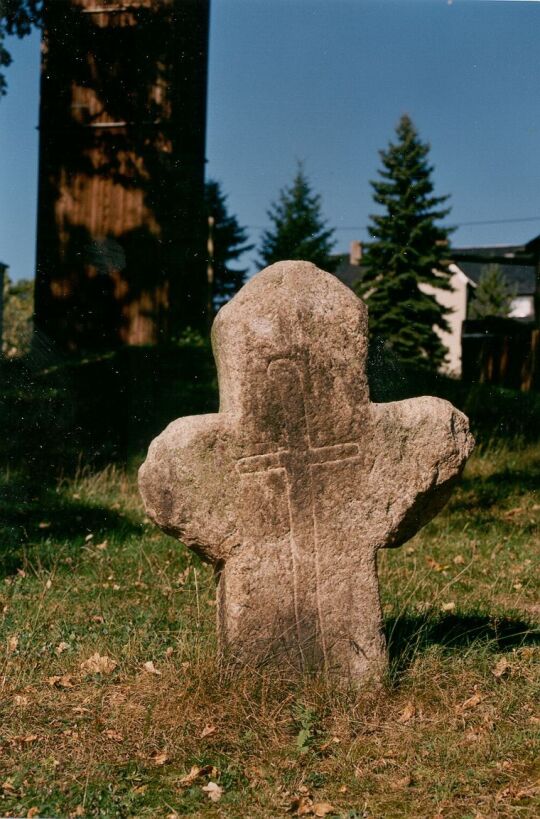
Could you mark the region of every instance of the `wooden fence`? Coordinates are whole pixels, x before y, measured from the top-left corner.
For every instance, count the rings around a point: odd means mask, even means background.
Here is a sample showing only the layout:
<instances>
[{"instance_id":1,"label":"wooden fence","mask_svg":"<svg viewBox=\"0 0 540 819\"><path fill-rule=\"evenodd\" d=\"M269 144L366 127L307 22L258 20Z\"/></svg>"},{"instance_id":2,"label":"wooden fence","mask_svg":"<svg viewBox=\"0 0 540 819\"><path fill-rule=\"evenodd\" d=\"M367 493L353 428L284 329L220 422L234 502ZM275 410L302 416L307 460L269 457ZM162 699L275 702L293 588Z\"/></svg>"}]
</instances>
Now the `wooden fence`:
<instances>
[{"instance_id":1,"label":"wooden fence","mask_svg":"<svg viewBox=\"0 0 540 819\"><path fill-rule=\"evenodd\" d=\"M462 325L462 376L464 381L473 382L490 383L527 392L533 390L540 391L540 327L529 323L524 323L511 319L466 320Z\"/></svg>"}]
</instances>

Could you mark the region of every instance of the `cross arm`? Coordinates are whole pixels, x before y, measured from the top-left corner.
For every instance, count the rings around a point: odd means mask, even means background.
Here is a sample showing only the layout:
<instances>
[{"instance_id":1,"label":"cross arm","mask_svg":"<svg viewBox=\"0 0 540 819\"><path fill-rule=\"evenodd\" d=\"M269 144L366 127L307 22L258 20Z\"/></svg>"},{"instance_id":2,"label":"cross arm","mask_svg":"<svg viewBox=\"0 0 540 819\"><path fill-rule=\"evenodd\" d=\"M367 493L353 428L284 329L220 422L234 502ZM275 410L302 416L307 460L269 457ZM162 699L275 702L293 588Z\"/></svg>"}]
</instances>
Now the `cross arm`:
<instances>
[{"instance_id":1,"label":"cross arm","mask_svg":"<svg viewBox=\"0 0 540 819\"><path fill-rule=\"evenodd\" d=\"M182 418L172 423L151 443L146 460L139 470L139 486L147 515L165 532L180 540L206 560L213 563L225 561L238 542L236 519L237 476L231 452L231 433L224 413Z\"/></svg>"},{"instance_id":2,"label":"cross arm","mask_svg":"<svg viewBox=\"0 0 540 819\"><path fill-rule=\"evenodd\" d=\"M385 542L378 544L393 547L400 546L435 516L446 503L474 446L474 439L470 433L467 418L447 401L430 397L423 397L385 404L373 405L372 415L373 425L371 466L369 474L369 483L374 501L384 513Z\"/></svg>"}]
</instances>

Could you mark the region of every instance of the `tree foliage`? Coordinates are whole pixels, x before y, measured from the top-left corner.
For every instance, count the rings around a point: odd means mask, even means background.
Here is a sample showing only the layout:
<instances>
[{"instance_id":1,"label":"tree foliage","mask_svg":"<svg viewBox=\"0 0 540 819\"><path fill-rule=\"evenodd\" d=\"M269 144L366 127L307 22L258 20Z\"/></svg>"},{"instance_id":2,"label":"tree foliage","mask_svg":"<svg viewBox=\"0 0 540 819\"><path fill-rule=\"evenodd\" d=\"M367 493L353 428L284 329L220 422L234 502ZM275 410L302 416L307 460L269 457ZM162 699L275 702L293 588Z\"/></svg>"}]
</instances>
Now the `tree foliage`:
<instances>
[{"instance_id":1,"label":"tree foliage","mask_svg":"<svg viewBox=\"0 0 540 819\"><path fill-rule=\"evenodd\" d=\"M12 58L5 46L5 36L14 36L23 37L29 35L33 27L41 25L44 0L0 0L0 96L5 95L7 86L3 70L11 64Z\"/></svg>"},{"instance_id":2,"label":"tree foliage","mask_svg":"<svg viewBox=\"0 0 540 819\"><path fill-rule=\"evenodd\" d=\"M364 259L365 271L357 288L360 295L367 300L370 320L370 332L402 361L437 368L444 362L446 350L435 330L448 330L445 311L433 294L432 288L451 289L447 244L451 230L436 224L449 213L449 208L443 208L448 196L433 196L432 168L428 161L429 145L421 141L409 116L403 115L396 128L397 140L380 152L383 167L379 171L380 179L371 182L374 192L374 201L383 208L383 213L371 216L370 232L373 240L368 243Z\"/></svg>"},{"instance_id":3,"label":"tree foliage","mask_svg":"<svg viewBox=\"0 0 540 819\"><path fill-rule=\"evenodd\" d=\"M507 281L498 264L490 264L483 267L474 295L469 308L469 319L481 319L489 317L508 317L511 310L511 304L516 295L516 290Z\"/></svg>"},{"instance_id":4,"label":"tree foliage","mask_svg":"<svg viewBox=\"0 0 540 819\"><path fill-rule=\"evenodd\" d=\"M331 252L334 245L334 230L328 227L321 213L321 196L313 192L304 171L302 163L299 163L292 185L281 190L277 202L272 204L267 214L273 226L263 233L260 249L261 267L282 260L302 260L309 261L326 270L333 270L337 261L332 257Z\"/></svg>"},{"instance_id":5,"label":"tree foliage","mask_svg":"<svg viewBox=\"0 0 540 819\"><path fill-rule=\"evenodd\" d=\"M13 284L6 276L4 284L4 300L2 346L2 352L6 357L11 358L23 355L29 352L33 333L34 284L32 280L19 280Z\"/></svg>"},{"instance_id":6,"label":"tree foliage","mask_svg":"<svg viewBox=\"0 0 540 819\"><path fill-rule=\"evenodd\" d=\"M213 180L208 180L205 185L205 203L207 216L213 220L213 224L208 226L212 233L213 247L213 252L211 260L214 274L212 299L215 310L230 299L244 283L247 272L247 268L240 269L230 264L237 262L242 255L253 248L253 244L247 244L247 230L240 226L235 216L229 214L227 207L227 197L223 194L219 183Z\"/></svg>"}]
</instances>

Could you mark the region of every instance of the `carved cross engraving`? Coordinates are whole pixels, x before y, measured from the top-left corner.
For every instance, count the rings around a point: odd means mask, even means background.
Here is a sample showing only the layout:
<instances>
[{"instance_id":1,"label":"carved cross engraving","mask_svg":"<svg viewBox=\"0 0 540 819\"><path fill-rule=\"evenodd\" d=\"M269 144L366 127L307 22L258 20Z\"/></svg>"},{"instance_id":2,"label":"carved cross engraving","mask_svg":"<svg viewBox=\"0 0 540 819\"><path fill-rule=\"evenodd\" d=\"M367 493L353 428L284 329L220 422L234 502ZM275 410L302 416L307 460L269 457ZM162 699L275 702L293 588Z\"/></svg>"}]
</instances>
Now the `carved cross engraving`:
<instances>
[{"instance_id":1,"label":"carved cross engraving","mask_svg":"<svg viewBox=\"0 0 540 819\"><path fill-rule=\"evenodd\" d=\"M289 360L283 359L271 362L267 375L279 392L285 423L285 432L289 448L272 453L241 458L237 463L237 468L241 475L279 469L285 472L290 534L290 546L292 562L293 600L297 640L303 666L306 667L305 653L309 646L309 637L306 641L302 620L300 601L308 583L314 583L317 606L316 614L320 639L320 646L325 667L328 661L325 639L325 630L320 602L319 576L320 572L318 551L319 547L317 519L312 472L319 464L330 464L359 458L359 448L357 443L334 444L329 446L315 447L311 445L309 427L304 398L304 386L301 372L296 364Z\"/></svg>"},{"instance_id":2,"label":"carved cross engraving","mask_svg":"<svg viewBox=\"0 0 540 819\"><path fill-rule=\"evenodd\" d=\"M345 679L357 679L384 669L385 655L376 566L378 548L400 545L436 514L445 503L473 445L466 418L445 401L428 397L382 405L370 404L365 372L367 341L367 312L364 304L334 277L305 262L276 263L251 280L215 318L213 340L220 386L220 410L218 414L178 419L153 442L140 473L140 487L147 512L157 524L217 566L218 632L222 657L245 663L273 662L284 667L321 670Z\"/></svg>"}]
</instances>

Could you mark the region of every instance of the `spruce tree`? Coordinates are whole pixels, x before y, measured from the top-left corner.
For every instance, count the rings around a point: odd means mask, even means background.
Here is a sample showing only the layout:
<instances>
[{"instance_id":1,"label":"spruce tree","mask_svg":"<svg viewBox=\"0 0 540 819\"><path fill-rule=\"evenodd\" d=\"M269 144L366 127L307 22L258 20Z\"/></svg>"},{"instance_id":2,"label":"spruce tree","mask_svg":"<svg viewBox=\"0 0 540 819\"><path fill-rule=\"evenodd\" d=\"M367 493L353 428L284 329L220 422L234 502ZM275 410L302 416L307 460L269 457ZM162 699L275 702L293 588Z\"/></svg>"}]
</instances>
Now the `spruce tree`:
<instances>
[{"instance_id":1,"label":"spruce tree","mask_svg":"<svg viewBox=\"0 0 540 819\"><path fill-rule=\"evenodd\" d=\"M516 294L515 288L511 287L505 278L498 264L490 264L483 267L474 295L469 308L469 319L481 319L489 317L508 317L511 309L511 303Z\"/></svg>"},{"instance_id":2,"label":"spruce tree","mask_svg":"<svg viewBox=\"0 0 540 819\"><path fill-rule=\"evenodd\" d=\"M328 227L321 213L321 196L314 193L304 171L302 163L298 163L298 167L292 185L281 190L277 202L272 204L267 214L273 226L263 233L260 250L260 267L282 260L302 260L309 261L326 270L333 270L337 261L332 257L331 252L334 245L334 230Z\"/></svg>"},{"instance_id":3,"label":"spruce tree","mask_svg":"<svg viewBox=\"0 0 540 819\"><path fill-rule=\"evenodd\" d=\"M374 192L374 201L384 209L383 213L371 216L370 234L374 240L368 243L364 258L365 272L357 289L368 305L371 336L384 343L385 347L404 362L436 369L443 363L447 351L434 329L448 330L445 311L431 292L425 292L421 285L442 289L451 289L448 255L448 237L452 230L436 224L449 213L449 208L442 207L449 197L433 195L432 168L428 161L429 145L421 141L409 116L403 115L396 129L397 140L380 153L383 168L378 172L381 178L371 182Z\"/></svg>"},{"instance_id":4,"label":"spruce tree","mask_svg":"<svg viewBox=\"0 0 540 819\"><path fill-rule=\"evenodd\" d=\"M241 255L252 249L253 245L247 243L247 230L240 226L235 216L229 214L226 201L227 197L223 194L219 183L213 180L208 180L205 184L205 204L211 233L213 248L212 258L207 260L212 264L213 272L212 301L214 310L216 310L236 293L244 283L247 272L246 268L238 269L231 264L237 261Z\"/></svg>"}]
</instances>

